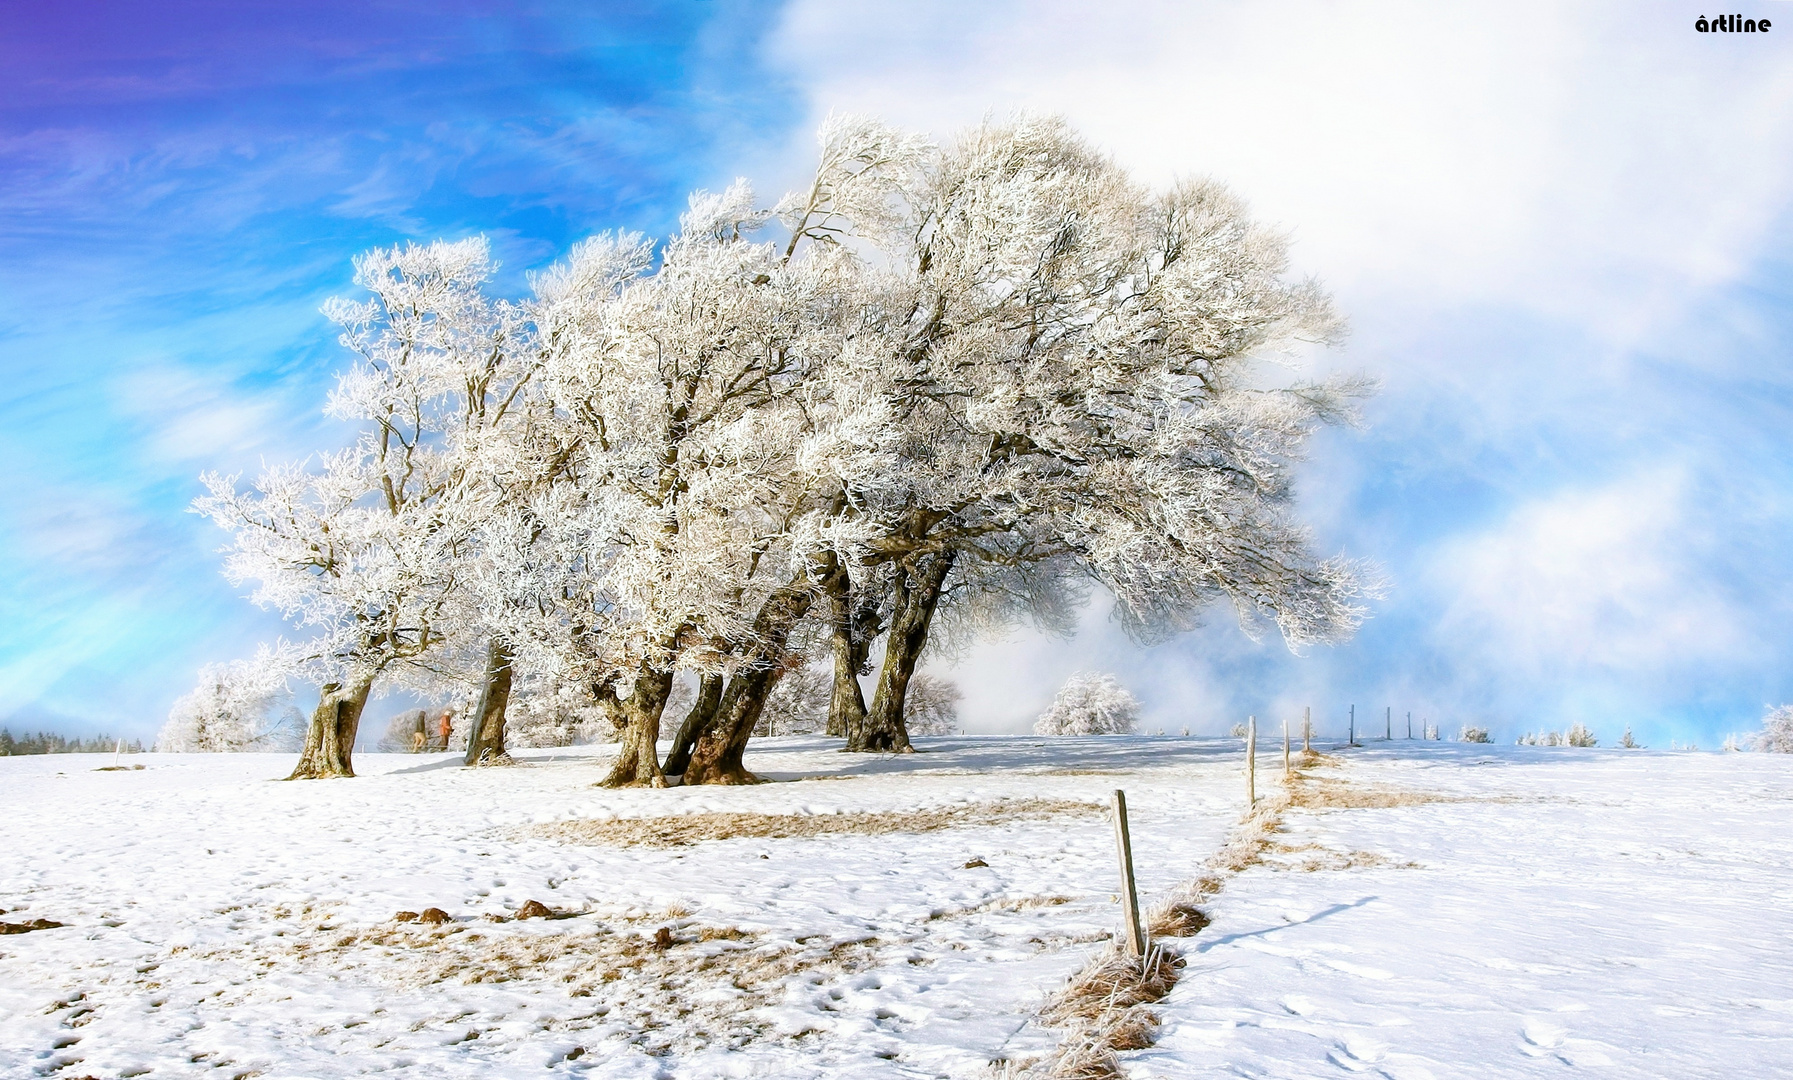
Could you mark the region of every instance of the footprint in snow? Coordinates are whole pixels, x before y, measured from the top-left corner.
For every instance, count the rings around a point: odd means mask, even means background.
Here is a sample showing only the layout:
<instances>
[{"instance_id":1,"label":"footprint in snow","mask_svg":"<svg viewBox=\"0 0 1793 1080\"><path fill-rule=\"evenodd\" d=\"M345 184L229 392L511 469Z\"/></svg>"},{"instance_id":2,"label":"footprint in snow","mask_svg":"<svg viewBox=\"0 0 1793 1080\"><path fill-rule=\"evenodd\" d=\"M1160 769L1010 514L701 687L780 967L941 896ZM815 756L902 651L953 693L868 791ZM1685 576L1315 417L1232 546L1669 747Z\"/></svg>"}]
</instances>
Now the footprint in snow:
<instances>
[{"instance_id":1,"label":"footprint in snow","mask_svg":"<svg viewBox=\"0 0 1793 1080\"><path fill-rule=\"evenodd\" d=\"M1387 1044L1375 1040L1358 1037L1347 1037L1333 1050L1328 1055L1329 1059L1338 1065L1351 1071L1364 1071L1370 1069L1383 1059L1387 1051Z\"/></svg>"},{"instance_id":2,"label":"footprint in snow","mask_svg":"<svg viewBox=\"0 0 1793 1080\"><path fill-rule=\"evenodd\" d=\"M1537 1021L1526 1021L1522 1028L1522 1044L1520 1049L1529 1056L1540 1057L1551 1053L1563 1045L1567 1030L1557 1026Z\"/></svg>"}]
</instances>

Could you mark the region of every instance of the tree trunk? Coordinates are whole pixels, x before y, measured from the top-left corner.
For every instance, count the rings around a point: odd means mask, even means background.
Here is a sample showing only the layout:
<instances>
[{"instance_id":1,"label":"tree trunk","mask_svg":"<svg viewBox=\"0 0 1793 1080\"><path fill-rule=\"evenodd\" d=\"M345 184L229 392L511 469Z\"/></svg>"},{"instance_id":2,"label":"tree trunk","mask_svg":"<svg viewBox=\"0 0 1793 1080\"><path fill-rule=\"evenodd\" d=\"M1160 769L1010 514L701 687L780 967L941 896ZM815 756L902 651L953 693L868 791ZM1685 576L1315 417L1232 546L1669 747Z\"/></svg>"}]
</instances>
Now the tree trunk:
<instances>
[{"instance_id":1,"label":"tree trunk","mask_svg":"<svg viewBox=\"0 0 1793 1080\"><path fill-rule=\"evenodd\" d=\"M783 673L784 665L780 664L790 633L808 612L816 597L805 577L773 593L755 620L755 643L730 681L714 721L698 739L684 774L683 784L748 784L760 781L743 766L744 748L761 716L766 696Z\"/></svg>"},{"instance_id":2,"label":"tree trunk","mask_svg":"<svg viewBox=\"0 0 1793 1080\"><path fill-rule=\"evenodd\" d=\"M905 564L897 576L895 600L883 663L873 702L856 740L849 733L848 751L912 753L904 716L907 689L927 640L931 621L957 553L947 550L924 558L919 565Z\"/></svg>"},{"instance_id":3,"label":"tree trunk","mask_svg":"<svg viewBox=\"0 0 1793 1080\"><path fill-rule=\"evenodd\" d=\"M637 674L632 692L624 707L628 719L617 758L602 786L613 788L631 786L666 787L666 781L658 760L657 744L662 714L674 679L673 671L645 670Z\"/></svg>"},{"instance_id":4,"label":"tree trunk","mask_svg":"<svg viewBox=\"0 0 1793 1080\"><path fill-rule=\"evenodd\" d=\"M490 642L481 696L474 711L465 763L470 766L506 757L505 734L506 711L513 681L513 652L497 638Z\"/></svg>"},{"instance_id":5,"label":"tree trunk","mask_svg":"<svg viewBox=\"0 0 1793 1080\"><path fill-rule=\"evenodd\" d=\"M833 685L826 734L838 737L849 736L863 725L866 707L859 677L864 671L870 646L881 629L875 602L853 605L851 578L845 566L831 555L832 564L824 578L824 586L828 594Z\"/></svg>"},{"instance_id":6,"label":"tree trunk","mask_svg":"<svg viewBox=\"0 0 1793 1080\"><path fill-rule=\"evenodd\" d=\"M673 747L662 769L668 776L678 776L686 773L695 743L712 723L718 712L724 691L725 677L720 674L701 676L695 701L676 734Z\"/></svg>"},{"instance_id":7,"label":"tree trunk","mask_svg":"<svg viewBox=\"0 0 1793 1080\"><path fill-rule=\"evenodd\" d=\"M329 682L320 689L320 700L312 716L304 748L298 763L288 779L304 779L353 776L352 757L359 721L374 680L373 673L356 673L345 683Z\"/></svg>"}]
</instances>

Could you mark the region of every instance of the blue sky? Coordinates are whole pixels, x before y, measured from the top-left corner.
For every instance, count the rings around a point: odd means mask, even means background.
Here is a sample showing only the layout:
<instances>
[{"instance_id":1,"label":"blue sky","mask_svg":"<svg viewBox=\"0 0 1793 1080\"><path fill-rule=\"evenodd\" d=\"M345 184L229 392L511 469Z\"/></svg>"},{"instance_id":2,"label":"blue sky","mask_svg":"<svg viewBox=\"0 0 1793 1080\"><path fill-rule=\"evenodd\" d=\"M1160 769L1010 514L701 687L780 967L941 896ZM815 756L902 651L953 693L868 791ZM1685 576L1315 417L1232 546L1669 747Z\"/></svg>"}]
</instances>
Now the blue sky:
<instances>
[{"instance_id":1,"label":"blue sky","mask_svg":"<svg viewBox=\"0 0 1793 1080\"><path fill-rule=\"evenodd\" d=\"M1340 725L1347 705L1517 732L1582 719L1610 740L1628 723L1647 741L1715 742L1793 695L1793 313L1787 239L1793 230L1793 5L1783 35L1695 35L1695 9L1677 4L1132 3L1094 8L1067 2L862 4L688 0L661 4L137 3L0 6L0 441L10 466L0 524L0 724L150 736L201 662L244 655L280 630L217 575L217 532L185 510L204 468L247 472L341 442L319 407L340 356L317 306L347 288L352 256L377 244L482 233L492 238L511 290L581 236L613 227L666 231L689 190L749 175L769 197L804 169L814 126L829 109L869 111L940 135L1015 107L1059 111L1151 183L1207 172L1230 182L1294 237L1298 269L1323 276L1354 323L1348 346L1314 362L1369 370L1385 382L1362 431L1327 433L1303 474L1303 500L1324 546L1378 559L1394 587L1356 643L1299 657L1243 636L1224 611L1196 635L1146 651L1132 648L1095 609L1072 642L1020 633L933 660L967 689L968 727L1017 730L1076 667L1114 669L1143 696L1155 726L1221 730L1248 712L1279 718L1305 705Z\"/></svg>"}]
</instances>

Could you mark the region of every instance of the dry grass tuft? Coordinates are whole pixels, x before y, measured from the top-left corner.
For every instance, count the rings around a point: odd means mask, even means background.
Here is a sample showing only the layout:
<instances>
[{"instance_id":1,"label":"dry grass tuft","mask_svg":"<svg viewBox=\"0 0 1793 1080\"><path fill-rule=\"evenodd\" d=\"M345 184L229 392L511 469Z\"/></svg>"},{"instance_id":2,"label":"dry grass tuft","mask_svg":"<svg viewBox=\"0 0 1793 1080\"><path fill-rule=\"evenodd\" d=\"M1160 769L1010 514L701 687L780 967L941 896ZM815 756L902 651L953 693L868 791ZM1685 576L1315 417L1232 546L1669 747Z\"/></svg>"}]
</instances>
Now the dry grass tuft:
<instances>
[{"instance_id":1,"label":"dry grass tuft","mask_svg":"<svg viewBox=\"0 0 1793 1080\"><path fill-rule=\"evenodd\" d=\"M1290 787L1291 804L1304 809L1369 809L1390 808L1460 800L1442 794L1394 788L1351 785L1337 780L1308 778L1303 777Z\"/></svg>"},{"instance_id":2,"label":"dry grass tuft","mask_svg":"<svg viewBox=\"0 0 1793 1080\"><path fill-rule=\"evenodd\" d=\"M63 927L63 923L41 918L15 923L0 922L0 935L22 934L36 931Z\"/></svg>"},{"instance_id":3,"label":"dry grass tuft","mask_svg":"<svg viewBox=\"0 0 1793 1080\"><path fill-rule=\"evenodd\" d=\"M1362 850L1341 850L1314 844L1293 845L1276 843L1267 851L1264 863L1268 869L1279 871L1312 872L1389 867L1404 869L1421 869L1421 864L1412 861L1400 862L1380 853Z\"/></svg>"},{"instance_id":4,"label":"dry grass tuft","mask_svg":"<svg viewBox=\"0 0 1793 1080\"><path fill-rule=\"evenodd\" d=\"M950 828L1001 824L1016 820L1070 815L1091 816L1103 813L1101 805L1073 800L1036 798L999 800L910 811L868 812L811 815L714 812L669 817L566 821L533 826L523 830L524 835L576 843L664 848L687 846L710 840L749 838L777 839L838 834L872 835L902 832L927 832Z\"/></svg>"},{"instance_id":5,"label":"dry grass tuft","mask_svg":"<svg viewBox=\"0 0 1793 1080\"><path fill-rule=\"evenodd\" d=\"M1149 934L1153 937L1190 937L1205 929L1211 922L1210 917L1200 908L1185 902L1173 902L1156 909L1151 913L1148 923Z\"/></svg>"},{"instance_id":6,"label":"dry grass tuft","mask_svg":"<svg viewBox=\"0 0 1793 1080\"><path fill-rule=\"evenodd\" d=\"M1147 1006L1167 995L1176 982L1183 960L1154 945L1143 958L1114 949L1100 955L1047 1004L1041 1015L1045 1023L1070 1029L1071 1035L1053 1056L1040 1064L1054 1080L1104 1080L1122 1075L1116 1053L1149 1047L1154 1040L1159 1018Z\"/></svg>"}]
</instances>

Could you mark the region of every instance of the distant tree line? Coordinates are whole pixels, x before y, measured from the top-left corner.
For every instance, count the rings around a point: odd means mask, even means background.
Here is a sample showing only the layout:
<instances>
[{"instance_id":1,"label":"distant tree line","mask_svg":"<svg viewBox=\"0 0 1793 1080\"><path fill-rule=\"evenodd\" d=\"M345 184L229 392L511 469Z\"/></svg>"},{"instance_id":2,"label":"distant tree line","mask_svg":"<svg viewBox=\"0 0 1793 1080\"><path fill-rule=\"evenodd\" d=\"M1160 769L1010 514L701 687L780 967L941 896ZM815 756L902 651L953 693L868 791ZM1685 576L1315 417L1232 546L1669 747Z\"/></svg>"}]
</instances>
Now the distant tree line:
<instances>
[{"instance_id":1,"label":"distant tree line","mask_svg":"<svg viewBox=\"0 0 1793 1080\"><path fill-rule=\"evenodd\" d=\"M0 728L0 756L70 753L109 753L118 748L119 740L113 736L103 734L86 739L77 738L71 739L58 734L45 732L15 736L8 729ZM126 752L143 753L141 741L133 740L123 745Z\"/></svg>"}]
</instances>

